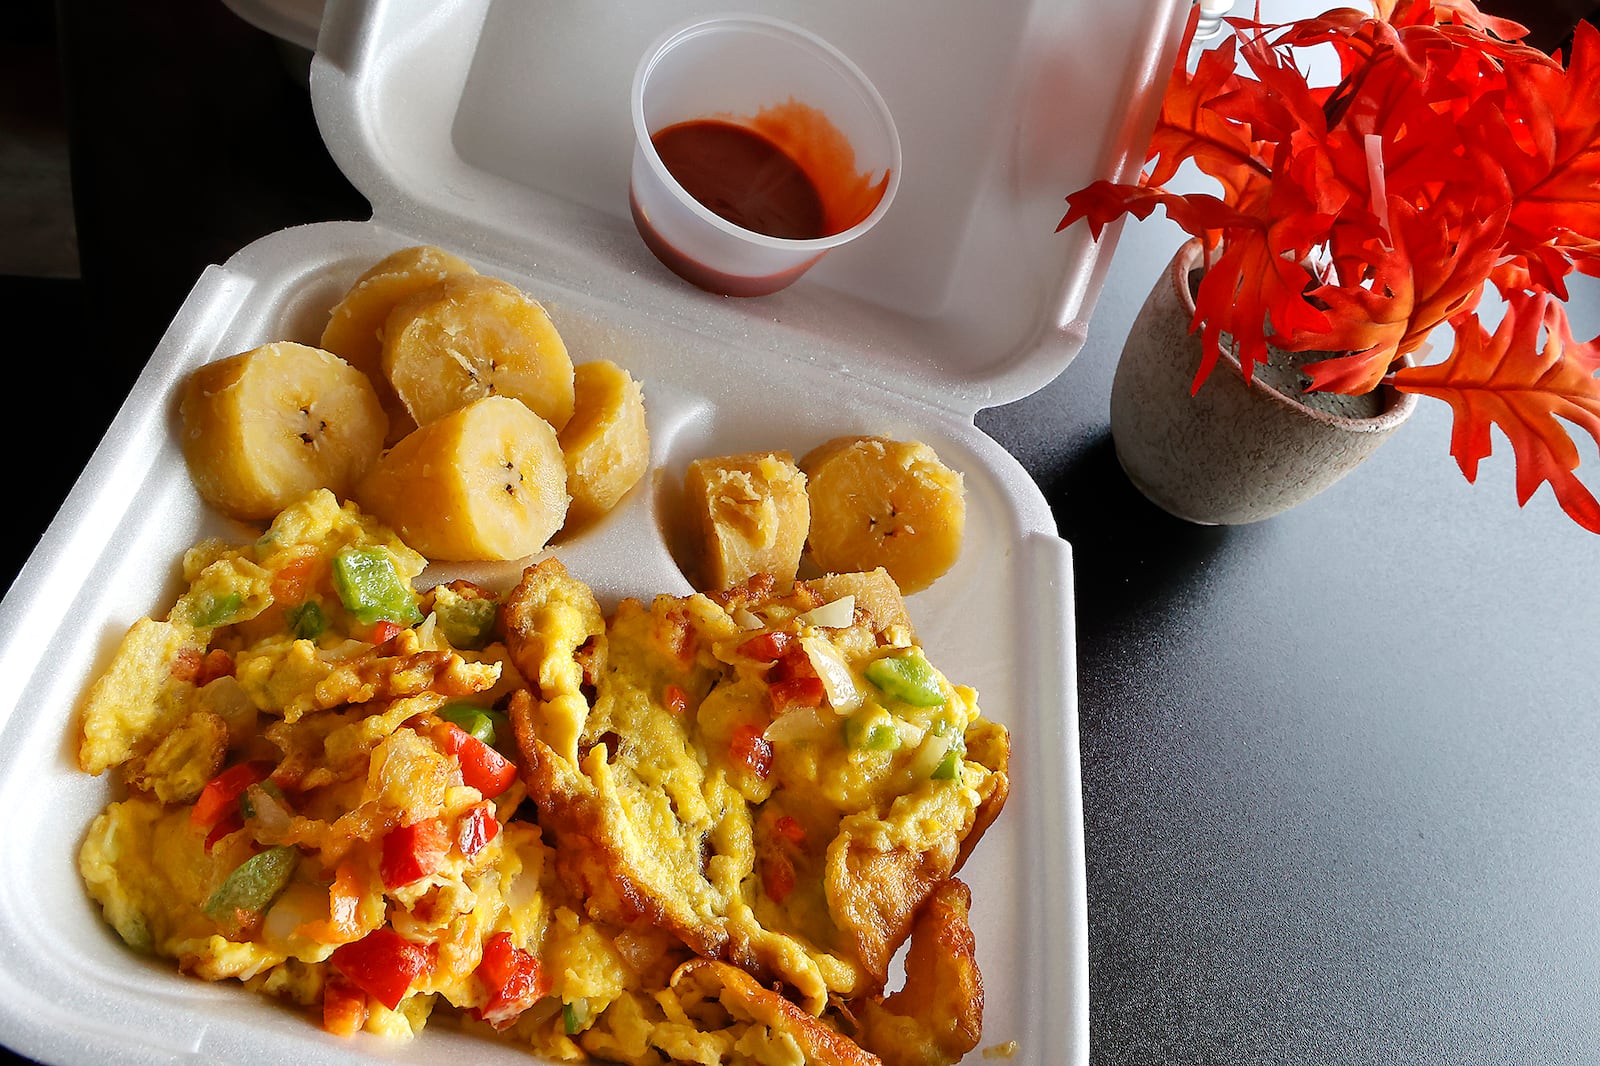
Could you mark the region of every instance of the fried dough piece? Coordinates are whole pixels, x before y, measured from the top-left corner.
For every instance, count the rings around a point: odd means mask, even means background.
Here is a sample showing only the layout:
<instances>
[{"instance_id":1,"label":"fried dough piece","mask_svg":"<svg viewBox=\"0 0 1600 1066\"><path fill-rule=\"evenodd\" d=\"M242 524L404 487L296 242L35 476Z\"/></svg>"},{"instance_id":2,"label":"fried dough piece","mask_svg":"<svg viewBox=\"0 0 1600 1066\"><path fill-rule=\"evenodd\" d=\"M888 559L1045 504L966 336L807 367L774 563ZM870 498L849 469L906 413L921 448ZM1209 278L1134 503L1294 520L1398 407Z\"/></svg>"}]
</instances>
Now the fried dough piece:
<instances>
[{"instance_id":1,"label":"fried dough piece","mask_svg":"<svg viewBox=\"0 0 1600 1066\"><path fill-rule=\"evenodd\" d=\"M816 594L820 602L830 602L847 595L853 596L858 616L878 633L902 631L907 642L916 642L914 626L900 590L886 569L880 567L872 571L827 575L799 583Z\"/></svg>"},{"instance_id":2,"label":"fried dough piece","mask_svg":"<svg viewBox=\"0 0 1600 1066\"><path fill-rule=\"evenodd\" d=\"M936 886L917 914L906 958L906 979L902 989L883 1000L874 998L858 1005L855 1013L862 1028L856 1039L881 1058L885 1066L947 1066L962 1059L982 1039L983 987L968 919L971 899L969 888L959 880L949 879Z\"/></svg>"},{"instance_id":3,"label":"fried dough piece","mask_svg":"<svg viewBox=\"0 0 1600 1066\"><path fill-rule=\"evenodd\" d=\"M746 972L729 964L705 959L695 959L685 963L672 975L671 988L685 1001L717 999L735 1020L759 1024L771 1032L789 1037L802 1051L806 1063L812 1066L882 1066L882 1060L818 1018L809 1014L777 992L761 986Z\"/></svg>"}]
</instances>

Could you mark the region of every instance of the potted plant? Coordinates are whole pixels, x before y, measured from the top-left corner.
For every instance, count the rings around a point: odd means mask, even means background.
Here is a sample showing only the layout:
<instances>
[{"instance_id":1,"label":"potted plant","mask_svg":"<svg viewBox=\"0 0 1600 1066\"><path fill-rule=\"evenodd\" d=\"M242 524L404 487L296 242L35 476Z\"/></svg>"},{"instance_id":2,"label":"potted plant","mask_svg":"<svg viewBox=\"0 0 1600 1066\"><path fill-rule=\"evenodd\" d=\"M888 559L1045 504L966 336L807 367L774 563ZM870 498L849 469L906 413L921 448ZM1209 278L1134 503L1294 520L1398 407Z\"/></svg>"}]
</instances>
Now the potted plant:
<instances>
[{"instance_id":1,"label":"potted plant","mask_svg":"<svg viewBox=\"0 0 1600 1066\"><path fill-rule=\"evenodd\" d=\"M1523 26L1482 13L1470 0L1377 0L1371 15L1346 7L1285 24L1232 17L1228 37L1187 64L1196 22L1192 17L1156 123L1144 174L1134 184L1098 181L1070 195L1061 228L1084 220L1094 238L1123 215L1146 219L1158 206L1192 238L1193 273L1178 262L1169 281L1192 356L1180 356L1138 324L1129 343L1186 363L1181 375L1192 399L1204 397L1219 361L1237 365L1238 387L1294 398L1374 396L1387 433L1417 396L1441 399L1454 408L1451 453L1470 482L1498 427L1513 447L1519 503L1547 482L1567 516L1600 534L1600 503L1576 476L1575 427L1600 442L1600 341L1577 342L1564 312L1572 272L1600 276L1600 31L1579 22L1567 60L1522 44ZM1133 463L1201 459L1207 437L1191 435L1149 444L1137 460L1119 425L1118 404L1148 418L1157 400L1125 394L1154 386L1122 368L1113 394L1113 431L1124 467L1149 494L1151 474ZM1338 80L1315 88L1299 63L1317 46L1330 46L1338 60ZM1303 446L1271 440L1240 445L1225 461L1279 465L1273 449ZM1216 195L1167 190L1185 164L1217 184ZM1255 379L1286 359L1302 388L1263 391ZM1455 344L1441 360L1423 364L1427 338L1441 324L1452 327ZM1478 305L1487 285L1497 290L1504 313L1492 330L1479 320ZM1331 484L1338 458L1306 460ZM1238 408L1216 414L1240 433ZM1184 514L1197 521L1252 520L1239 518ZM1204 481L1205 470L1166 476Z\"/></svg>"}]
</instances>

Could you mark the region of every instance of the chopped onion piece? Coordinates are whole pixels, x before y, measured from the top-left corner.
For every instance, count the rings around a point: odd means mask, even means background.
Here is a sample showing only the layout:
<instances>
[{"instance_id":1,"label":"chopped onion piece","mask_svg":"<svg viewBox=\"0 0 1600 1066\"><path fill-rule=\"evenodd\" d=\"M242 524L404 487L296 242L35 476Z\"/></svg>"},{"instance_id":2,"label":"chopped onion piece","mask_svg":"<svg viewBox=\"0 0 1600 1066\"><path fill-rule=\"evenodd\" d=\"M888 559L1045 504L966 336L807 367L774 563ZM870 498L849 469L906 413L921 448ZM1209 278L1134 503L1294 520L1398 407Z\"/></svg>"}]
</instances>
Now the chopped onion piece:
<instances>
[{"instance_id":1,"label":"chopped onion piece","mask_svg":"<svg viewBox=\"0 0 1600 1066\"><path fill-rule=\"evenodd\" d=\"M921 747L917 752L908 770L914 778L930 778L943 759L950 747L951 741L946 737L940 736L930 731L926 736Z\"/></svg>"},{"instance_id":2,"label":"chopped onion piece","mask_svg":"<svg viewBox=\"0 0 1600 1066\"><path fill-rule=\"evenodd\" d=\"M253 811L252 817L261 833L270 835L284 832L290 827L292 816L282 803L266 788L258 784L248 786L245 795Z\"/></svg>"},{"instance_id":3,"label":"chopped onion piece","mask_svg":"<svg viewBox=\"0 0 1600 1066\"><path fill-rule=\"evenodd\" d=\"M903 719L891 717L891 720L899 735L901 748L905 750L912 750L918 747L929 731L913 722Z\"/></svg>"},{"instance_id":4,"label":"chopped onion piece","mask_svg":"<svg viewBox=\"0 0 1600 1066\"><path fill-rule=\"evenodd\" d=\"M853 594L849 594L798 615L797 621L802 625L823 628L842 628L850 626L854 619L855 598Z\"/></svg>"},{"instance_id":5,"label":"chopped onion piece","mask_svg":"<svg viewBox=\"0 0 1600 1066\"><path fill-rule=\"evenodd\" d=\"M785 742L820 739L838 728L836 721L826 712L819 708L804 707L789 711L775 718L762 734L768 741Z\"/></svg>"},{"instance_id":6,"label":"chopped onion piece","mask_svg":"<svg viewBox=\"0 0 1600 1066\"><path fill-rule=\"evenodd\" d=\"M444 650L436 636L437 628L437 616L436 612L430 612L421 624L414 627L418 638L420 649L426 651L437 651Z\"/></svg>"},{"instance_id":7,"label":"chopped onion piece","mask_svg":"<svg viewBox=\"0 0 1600 1066\"><path fill-rule=\"evenodd\" d=\"M801 637L800 644L812 666L821 680L828 703L839 715L848 714L862 705L865 697L856 682L850 667L840 651L831 642L819 637Z\"/></svg>"},{"instance_id":8,"label":"chopped onion piece","mask_svg":"<svg viewBox=\"0 0 1600 1066\"><path fill-rule=\"evenodd\" d=\"M749 631L763 628L763 621L747 608L739 606L732 613L733 620L743 629Z\"/></svg>"}]
</instances>

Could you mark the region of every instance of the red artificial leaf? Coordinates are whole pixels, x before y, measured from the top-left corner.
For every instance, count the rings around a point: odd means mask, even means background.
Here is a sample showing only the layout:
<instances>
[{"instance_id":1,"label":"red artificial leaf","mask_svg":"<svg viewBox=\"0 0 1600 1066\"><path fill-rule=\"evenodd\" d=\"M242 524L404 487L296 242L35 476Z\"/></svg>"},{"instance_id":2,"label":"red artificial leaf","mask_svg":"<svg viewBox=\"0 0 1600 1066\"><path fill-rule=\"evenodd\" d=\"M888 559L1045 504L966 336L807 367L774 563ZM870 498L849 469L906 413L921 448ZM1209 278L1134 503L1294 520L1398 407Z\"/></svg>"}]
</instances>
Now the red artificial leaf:
<instances>
[{"instance_id":1,"label":"red artificial leaf","mask_svg":"<svg viewBox=\"0 0 1600 1066\"><path fill-rule=\"evenodd\" d=\"M1328 328L1319 332L1302 332L1287 339L1292 349L1353 353L1306 366L1313 390L1357 394L1372 390L1400 360L1418 350L1434 328L1463 314L1477 304L1484 278L1498 256L1505 212L1447 226L1431 211L1420 211L1397 201L1392 224L1395 246L1371 254L1366 269L1370 284L1326 285L1311 294L1329 308Z\"/></svg>"},{"instance_id":2,"label":"red artificial leaf","mask_svg":"<svg viewBox=\"0 0 1600 1066\"><path fill-rule=\"evenodd\" d=\"M1302 265L1277 253L1263 234L1251 239L1230 239L1219 257L1209 263L1195 295L1195 327L1201 329L1203 349L1200 365L1192 387L1196 392L1219 360L1223 333L1231 335L1246 378L1250 376L1254 366L1267 360L1267 323L1280 333L1292 333L1327 326L1325 314L1303 298L1310 276Z\"/></svg>"},{"instance_id":3,"label":"red artificial leaf","mask_svg":"<svg viewBox=\"0 0 1600 1066\"><path fill-rule=\"evenodd\" d=\"M1253 225L1253 221L1232 208L1216 197L1202 194L1176 194L1152 187L1098 181L1066 198L1070 209L1059 224L1058 231L1080 220L1087 220L1097 240L1104 226L1126 214L1142 220L1150 216L1157 207L1163 207L1171 219L1192 236L1207 238L1208 245L1214 245L1221 230Z\"/></svg>"},{"instance_id":4,"label":"red artificial leaf","mask_svg":"<svg viewBox=\"0 0 1600 1066\"><path fill-rule=\"evenodd\" d=\"M1512 20L1484 14L1471 0L1375 0L1377 8L1388 21L1398 24L1421 21L1430 24L1439 18L1441 13L1455 23L1491 33L1505 41L1519 40L1528 34L1528 28Z\"/></svg>"},{"instance_id":5,"label":"red artificial leaf","mask_svg":"<svg viewBox=\"0 0 1600 1066\"><path fill-rule=\"evenodd\" d=\"M1491 428L1499 428L1511 442L1516 464L1518 504L1526 504L1541 484L1549 483L1565 513L1589 531L1600 533L1600 503L1574 474L1580 455L1561 418L1600 441L1600 337L1583 345L1575 341L1562 306L1543 294L1516 296L1508 303L1505 317L1492 336L1470 315L1456 325L1457 343L1450 357L1441 363L1399 370L1392 379L1396 388L1445 400L1455 411L1451 450L1468 481L1475 481L1480 460L1492 453ZM1542 348L1538 342L1541 329L1546 336Z\"/></svg>"},{"instance_id":6,"label":"red artificial leaf","mask_svg":"<svg viewBox=\"0 0 1600 1066\"><path fill-rule=\"evenodd\" d=\"M1518 66L1506 76L1508 105L1523 122L1522 136L1531 146L1530 152L1504 160L1516 200L1509 227L1523 249L1563 240L1568 233L1585 240L1600 239L1600 29L1581 21L1576 29L1570 62L1566 68L1531 63Z\"/></svg>"},{"instance_id":7,"label":"red artificial leaf","mask_svg":"<svg viewBox=\"0 0 1600 1066\"><path fill-rule=\"evenodd\" d=\"M1202 52L1191 75L1181 62L1172 71L1146 158L1155 161L1143 183L1158 187L1170 181L1182 164L1188 161L1223 185L1228 195L1237 195L1252 172L1259 177L1265 169L1258 156L1248 127L1212 105L1244 84L1236 72L1236 48L1232 37L1217 47ZM1184 43L1193 35L1199 9L1192 12Z\"/></svg>"}]
</instances>

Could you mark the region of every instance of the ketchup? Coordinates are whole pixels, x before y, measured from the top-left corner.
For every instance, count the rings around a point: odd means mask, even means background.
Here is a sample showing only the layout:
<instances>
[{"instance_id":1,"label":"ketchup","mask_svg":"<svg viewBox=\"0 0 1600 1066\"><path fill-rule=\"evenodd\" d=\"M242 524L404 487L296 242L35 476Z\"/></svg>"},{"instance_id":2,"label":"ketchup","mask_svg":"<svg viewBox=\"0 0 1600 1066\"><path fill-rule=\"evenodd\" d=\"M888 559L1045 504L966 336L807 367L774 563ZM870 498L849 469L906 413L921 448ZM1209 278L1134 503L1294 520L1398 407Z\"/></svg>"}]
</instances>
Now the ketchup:
<instances>
[{"instance_id":1,"label":"ketchup","mask_svg":"<svg viewBox=\"0 0 1600 1066\"><path fill-rule=\"evenodd\" d=\"M716 119L684 121L659 130L651 140L664 166L692 197L716 214L741 228L776 238L807 240L826 236L821 193L801 166L769 138L751 128Z\"/></svg>"}]
</instances>

